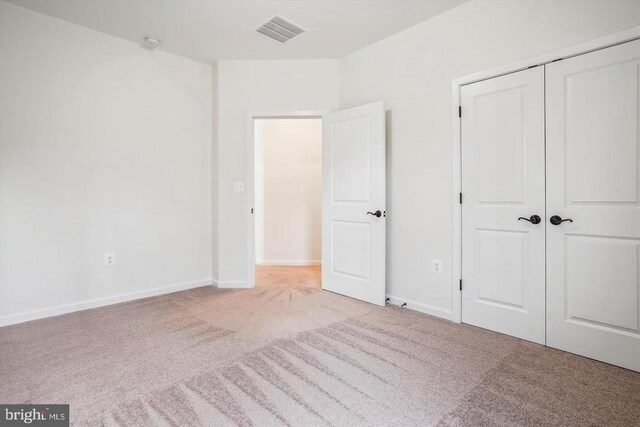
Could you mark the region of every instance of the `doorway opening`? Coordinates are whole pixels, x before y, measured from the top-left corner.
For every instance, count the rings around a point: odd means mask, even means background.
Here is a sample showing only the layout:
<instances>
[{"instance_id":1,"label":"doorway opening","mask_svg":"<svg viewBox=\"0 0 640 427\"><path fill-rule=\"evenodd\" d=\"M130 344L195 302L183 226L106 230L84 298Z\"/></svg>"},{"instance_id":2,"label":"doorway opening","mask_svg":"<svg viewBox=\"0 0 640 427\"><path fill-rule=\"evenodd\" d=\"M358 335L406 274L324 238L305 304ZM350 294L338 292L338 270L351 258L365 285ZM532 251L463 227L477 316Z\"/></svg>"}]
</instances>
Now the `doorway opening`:
<instances>
[{"instance_id":1,"label":"doorway opening","mask_svg":"<svg viewBox=\"0 0 640 427\"><path fill-rule=\"evenodd\" d=\"M249 247L249 269L253 271L254 284L258 287L272 287L321 288L322 228L322 116L301 116L279 116L253 117L250 124L253 131L253 178L251 182L253 189L253 248Z\"/></svg>"},{"instance_id":2,"label":"doorway opening","mask_svg":"<svg viewBox=\"0 0 640 427\"><path fill-rule=\"evenodd\" d=\"M320 224L316 230L321 232L320 246L322 255L316 259L308 254L291 263L279 256L272 264L290 264L282 266L287 283L297 283L300 287L300 279L285 273L294 267L320 267L316 265L299 265L322 263L321 268L316 268L315 286L321 289L382 306L385 306L385 256L386 226L385 167L386 163L385 146L385 113L383 101L379 101L329 113L318 112L270 113L247 113L247 188L246 245L247 287L256 287L256 182L256 121L262 119L321 119L317 125L321 130L317 138L320 142L321 164L317 169L321 174L321 205L314 213ZM291 161L292 150L285 150L281 156L286 160L280 168L289 171L301 161ZM281 212L289 209L277 204L272 209L268 204L259 210L264 213L266 221L271 212ZM282 187L289 188L300 188L301 178L288 176ZM266 245L261 259L267 265ZM243 183L238 181L238 192L242 191ZM309 186L301 186L302 190L308 191ZM272 283L282 282L272 277Z\"/></svg>"}]
</instances>

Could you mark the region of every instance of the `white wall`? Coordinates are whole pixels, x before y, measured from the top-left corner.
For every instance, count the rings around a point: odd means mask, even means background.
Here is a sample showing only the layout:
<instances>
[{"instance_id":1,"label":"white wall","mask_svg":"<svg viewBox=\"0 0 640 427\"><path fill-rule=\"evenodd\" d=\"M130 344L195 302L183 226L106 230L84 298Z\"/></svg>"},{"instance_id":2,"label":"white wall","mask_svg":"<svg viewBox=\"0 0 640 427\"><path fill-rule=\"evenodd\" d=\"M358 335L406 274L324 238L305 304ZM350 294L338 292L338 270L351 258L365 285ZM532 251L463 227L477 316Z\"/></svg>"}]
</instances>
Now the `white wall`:
<instances>
[{"instance_id":1,"label":"white wall","mask_svg":"<svg viewBox=\"0 0 640 427\"><path fill-rule=\"evenodd\" d=\"M451 85L453 79L617 32L640 24L640 2L636 1L471 1L348 56L341 61L341 107L348 107L383 99L387 111L387 243L387 293L409 302L409 307L448 317L452 309L451 263L452 259L452 201L457 195L452 187L452 105ZM443 260L443 274L431 272L431 262L433 258Z\"/></svg>"},{"instance_id":2,"label":"white wall","mask_svg":"<svg viewBox=\"0 0 640 427\"><path fill-rule=\"evenodd\" d=\"M321 259L322 163L322 119L300 118L296 119L256 119L256 216L256 261L261 264L276 265L318 265Z\"/></svg>"},{"instance_id":3,"label":"white wall","mask_svg":"<svg viewBox=\"0 0 640 427\"><path fill-rule=\"evenodd\" d=\"M0 1L0 301L0 323L8 323L127 298L124 294L144 295L160 291L156 288L180 284L191 286L210 282L212 265L211 242L211 66L158 51L150 52L135 44L5 3ZM103 254L115 252L116 266L105 267Z\"/></svg>"},{"instance_id":4,"label":"white wall","mask_svg":"<svg viewBox=\"0 0 640 427\"><path fill-rule=\"evenodd\" d=\"M220 286L240 286L246 283L247 264L246 221L247 210L246 193L233 192L233 182L246 180L248 112L289 111L329 111L337 108L339 93L339 62L335 60L284 60L280 61L222 61L218 63L219 110L218 155L218 216L218 258Z\"/></svg>"}]
</instances>

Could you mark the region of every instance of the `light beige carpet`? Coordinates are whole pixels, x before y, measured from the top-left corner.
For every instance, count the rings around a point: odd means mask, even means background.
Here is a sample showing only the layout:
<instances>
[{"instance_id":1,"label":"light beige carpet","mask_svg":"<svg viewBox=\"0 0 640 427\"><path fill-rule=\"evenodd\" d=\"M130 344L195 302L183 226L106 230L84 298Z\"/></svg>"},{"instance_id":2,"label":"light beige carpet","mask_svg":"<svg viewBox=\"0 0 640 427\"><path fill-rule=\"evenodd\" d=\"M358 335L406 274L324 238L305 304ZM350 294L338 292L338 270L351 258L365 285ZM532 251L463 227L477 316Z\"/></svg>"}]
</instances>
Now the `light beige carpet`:
<instances>
[{"instance_id":1,"label":"light beige carpet","mask_svg":"<svg viewBox=\"0 0 640 427\"><path fill-rule=\"evenodd\" d=\"M456 324L398 307L378 307L319 290L319 268L290 268L258 271L258 286L250 290L223 290L207 287L21 324L0 329L0 403L69 403L73 425L171 426L229 425L250 426L340 426L483 425L640 426L640 374L474 327Z\"/></svg>"}]
</instances>

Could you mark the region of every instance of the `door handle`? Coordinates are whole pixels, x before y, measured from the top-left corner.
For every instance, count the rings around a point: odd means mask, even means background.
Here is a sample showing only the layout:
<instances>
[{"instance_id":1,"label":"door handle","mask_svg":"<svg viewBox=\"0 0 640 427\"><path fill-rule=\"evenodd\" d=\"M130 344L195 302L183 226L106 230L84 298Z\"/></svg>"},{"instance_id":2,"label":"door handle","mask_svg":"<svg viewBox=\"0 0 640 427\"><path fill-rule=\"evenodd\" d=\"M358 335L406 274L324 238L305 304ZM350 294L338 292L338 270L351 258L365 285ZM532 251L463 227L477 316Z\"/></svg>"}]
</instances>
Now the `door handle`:
<instances>
[{"instance_id":1,"label":"door handle","mask_svg":"<svg viewBox=\"0 0 640 427\"><path fill-rule=\"evenodd\" d=\"M556 226L559 225L563 222L569 221L567 222L573 222L573 220L568 218L567 219L563 219L559 216L558 215L554 215L550 217L550 223Z\"/></svg>"},{"instance_id":2,"label":"door handle","mask_svg":"<svg viewBox=\"0 0 640 427\"><path fill-rule=\"evenodd\" d=\"M375 216L379 218L382 216L382 212L379 210L378 210L374 212L368 212L366 213L374 216Z\"/></svg>"},{"instance_id":3,"label":"door handle","mask_svg":"<svg viewBox=\"0 0 640 427\"><path fill-rule=\"evenodd\" d=\"M540 223L541 221L541 217L538 215L533 215L529 218L521 217L518 218L518 220L524 220L529 222L535 225Z\"/></svg>"}]
</instances>

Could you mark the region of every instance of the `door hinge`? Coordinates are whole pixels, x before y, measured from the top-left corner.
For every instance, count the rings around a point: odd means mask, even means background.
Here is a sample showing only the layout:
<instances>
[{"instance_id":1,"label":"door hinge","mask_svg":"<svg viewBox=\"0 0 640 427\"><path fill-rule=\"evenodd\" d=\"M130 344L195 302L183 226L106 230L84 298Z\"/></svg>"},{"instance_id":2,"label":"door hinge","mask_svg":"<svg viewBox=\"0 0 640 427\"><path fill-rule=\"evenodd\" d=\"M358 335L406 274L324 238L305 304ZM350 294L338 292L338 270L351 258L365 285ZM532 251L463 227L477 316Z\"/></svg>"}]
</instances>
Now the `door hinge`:
<instances>
[{"instance_id":1,"label":"door hinge","mask_svg":"<svg viewBox=\"0 0 640 427\"><path fill-rule=\"evenodd\" d=\"M459 282L459 290L462 291L462 279L460 279Z\"/></svg>"},{"instance_id":2,"label":"door hinge","mask_svg":"<svg viewBox=\"0 0 640 427\"><path fill-rule=\"evenodd\" d=\"M463 199L462 195L462 192L460 192L459 195L459 203L462 204L462 197Z\"/></svg>"},{"instance_id":3,"label":"door hinge","mask_svg":"<svg viewBox=\"0 0 640 427\"><path fill-rule=\"evenodd\" d=\"M459 106L458 112L459 114L460 119L462 116L462 108L463 107Z\"/></svg>"}]
</instances>

